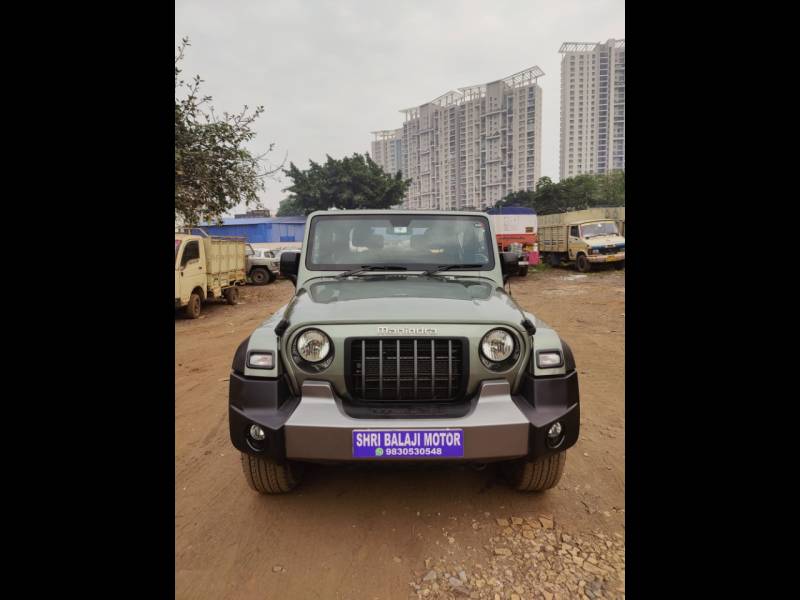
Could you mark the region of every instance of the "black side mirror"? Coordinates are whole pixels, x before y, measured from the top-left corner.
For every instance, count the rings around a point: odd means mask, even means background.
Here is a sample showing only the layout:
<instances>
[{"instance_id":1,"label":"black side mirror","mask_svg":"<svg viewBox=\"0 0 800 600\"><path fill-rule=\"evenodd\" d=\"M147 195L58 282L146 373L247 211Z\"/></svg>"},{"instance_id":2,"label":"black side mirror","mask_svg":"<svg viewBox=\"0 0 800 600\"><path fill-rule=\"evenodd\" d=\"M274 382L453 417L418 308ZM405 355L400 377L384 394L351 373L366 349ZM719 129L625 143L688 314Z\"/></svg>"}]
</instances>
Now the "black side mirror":
<instances>
[{"instance_id":1,"label":"black side mirror","mask_svg":"<svg viewBox=\"0 0 800 600\"><path fill-rule=\"evenodd\" d=\"M295 286L297 283L297 277L299 270L300 258L301 252L285 252L281 254L279 268L280 274L286 277L292 281Z\"/></svg>"},{"instance_id":2,"label":"black side mirror","mask_svg":"<svg viewBox=\"0 0 800 600\"><path fill-rule=\"evenodd\" d=\"M519 257L516 253L510 252L500 252L501 270L504 282L513 274L519 271Z\"/></svg>"}]
</instances>

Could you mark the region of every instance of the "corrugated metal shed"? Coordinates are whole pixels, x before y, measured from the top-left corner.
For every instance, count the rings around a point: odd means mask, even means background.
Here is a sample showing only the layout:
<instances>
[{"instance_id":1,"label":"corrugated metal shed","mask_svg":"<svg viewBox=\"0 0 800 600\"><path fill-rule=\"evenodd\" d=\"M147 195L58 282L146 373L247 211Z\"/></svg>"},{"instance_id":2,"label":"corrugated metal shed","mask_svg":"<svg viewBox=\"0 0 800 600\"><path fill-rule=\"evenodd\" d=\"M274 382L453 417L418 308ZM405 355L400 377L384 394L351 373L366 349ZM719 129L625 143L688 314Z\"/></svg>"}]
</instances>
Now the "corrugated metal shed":
<instances>
[{"instance_id":1,"label":"corrugated metal shed","mask_svg":"<svg viewBox=\"0 0 800 600\"><path fill-rule=\"evenodd\" d=\"M222 225L212 224L205 224L201 225L209 234L225 236L241 236L246 238L249 243L257 243L302 242L304 234L306 217L283 217L255 218L231 218L223 219Z\"/></svg>"}]
</instances>

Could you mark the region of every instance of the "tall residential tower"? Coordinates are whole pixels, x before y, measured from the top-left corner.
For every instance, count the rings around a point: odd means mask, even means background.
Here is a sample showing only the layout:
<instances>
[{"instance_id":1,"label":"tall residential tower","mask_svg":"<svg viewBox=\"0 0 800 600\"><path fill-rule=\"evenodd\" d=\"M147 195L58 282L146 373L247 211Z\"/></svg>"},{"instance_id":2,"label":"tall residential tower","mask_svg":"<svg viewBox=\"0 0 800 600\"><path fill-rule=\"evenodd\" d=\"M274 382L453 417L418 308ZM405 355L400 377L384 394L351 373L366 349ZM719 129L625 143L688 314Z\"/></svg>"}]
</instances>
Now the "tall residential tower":
<instances>
[{"instance_id":1,"label":"tall residential tower","mask_svg":"<svg viewBox=\"0 0 800 600\"><path fill-rule=\"evenodd\" d=\"M565 42L558 51L562 54L561 69L560 154L560 175L562 179L585 173L603 174L615 170L625 170L625 41L611 39L604 43L589 43Z\"/></svg>"},{"instance_id":2,"label":"tall residential tower","mask_svg":"<svg viewBox=\"0 0 800 600\"><path fill-rule=\"evenodd\" d=\"M532 67L501 80L454 90L420 106L403 110L405 120L402 129L376 133L376 139L373 143L373 154L386 154L380 145L382 135L391 134L396 141L398 130L402 152L401 168L404 177L413 179L403 206L413 209L486 209L513 191L533 189L541 173L541 114L542 92L536 80L545 74L537 67ZM373 157L389 173L389 160Z\"/></svg>"},{"instance_id":3,"label":"tall residential tower","mask_svg":"<svg viewBox=\"0 0 800 600\"><path fill-rule=\"evenodd\" d=\"M392 130L385 130L372 132L375 137L371 144L371 156L372 160L382 167L384 171L393 176L399 171L404 171L402 161L403 157L402 142L402 128Z\"/></svg>"}]
</instances>

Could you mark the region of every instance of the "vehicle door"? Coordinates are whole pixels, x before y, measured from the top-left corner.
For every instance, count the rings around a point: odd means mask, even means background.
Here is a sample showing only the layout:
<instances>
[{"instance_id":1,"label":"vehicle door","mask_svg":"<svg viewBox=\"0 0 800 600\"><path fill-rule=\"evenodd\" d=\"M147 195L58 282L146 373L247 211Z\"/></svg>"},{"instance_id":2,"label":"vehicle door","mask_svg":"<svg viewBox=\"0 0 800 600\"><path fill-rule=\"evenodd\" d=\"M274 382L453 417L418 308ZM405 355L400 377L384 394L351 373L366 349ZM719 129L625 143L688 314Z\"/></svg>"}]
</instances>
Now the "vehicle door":
<instances>
[{"instance_id":1,"label":"vehicle door","mask_svg":"<svg viewBox=\"0 0 800 600\"><path fill-rule=\"evenodd\" d=\"M573 225L569 227L568 236L568 251L570 259L574 259L576 255L576 252L579 247L581 242L580 236L579 225Z\"/></svg>"},{"instance_id":2,"label":"vehicle door","mask_svg":"<svg viewBox=\"0 0 800 600\"><path fill-rule=\"evenodd\" d=\"M177 299L181 298L181 279L179 269L179 265L178 260L181 249L181 240L176 238L175 243L175 298Z\"/></svg>"},{"instance_id":3,"label":"vehicle door","mask_svg":"<svg viewBox=\"0 0 800 600\"><path fill-rule=\"evenodd\" d=\"M205 293L206 285L205 261L204 252L199 240L185 240L181 249L176 278L180 280L180 298L182 303L188 302L191 291L199 286Z\"/></svg>"}]
</instances>

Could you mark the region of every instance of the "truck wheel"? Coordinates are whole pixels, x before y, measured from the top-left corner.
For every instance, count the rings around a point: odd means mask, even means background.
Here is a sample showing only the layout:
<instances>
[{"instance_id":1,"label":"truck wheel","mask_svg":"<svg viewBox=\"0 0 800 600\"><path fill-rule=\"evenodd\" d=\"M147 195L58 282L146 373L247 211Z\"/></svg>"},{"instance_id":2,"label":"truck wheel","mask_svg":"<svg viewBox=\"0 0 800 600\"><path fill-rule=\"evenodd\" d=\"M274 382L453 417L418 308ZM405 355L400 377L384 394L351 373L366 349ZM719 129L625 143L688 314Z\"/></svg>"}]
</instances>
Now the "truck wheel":
<instances>
[{"instance_id":1,"label":"truck wheel","mask_svg":"<svg viewBox=\"0 0 800 600\"><path fill-rule=\"evenodd\" d=\"M267 270L260 268L256 268L251 271L250 277L254 285L266 285L269 281L269 276Z\"/></svg>"},{"instance_id":2,"label":"truck wheel","mask_svg":"<svg viewBox=\"0 0 800 600\"><path fill-rule=\"evenodd\" d=\"M622 261L618 261L614 263L614 268L618 270L620 270L624 268L625 266L625 262L623 259Z\"/></svg>"},{"instance_id":3,"label":"truck wheel","mask_svg":"<svg viewBox=\"0 0 800 600\"><path fill-rule=\"evenodd\" d=\"M254 456L241 452L241 461L245 477L250 487L261 494L277 494L290 492L299 484L302 477L302 468L299 463L287 462L281 465L271 459Z\"/></svg>"},{"instance_id":4,"label":"truck wheel","mask_svg":"<svg viewBox=\"0 0 800 600\"><path fill-rule=\"evenodd\" d=\"M268 283L270 283L274 282L277 278L276 274L273 271L269 270L268 271L268 277L269 275Z\"/></svg>"},{"instance_id":5,"label":"truck wheel","mask_svg":"<svg viewBox=\"0 0 800 600\"><path fill-rule=\"evenodd\" d=\"M584 254L579 254L576 260L576 267L579 272L584 273L591 271L591 264L588 260L587 256Z\"/></svg>"},{"instance_id":6,"label":"truck wheel","mask_svg":"<svg viewBox=\"0 0 800 600\"><path fill-rule=\"evenodd\" d=\"M542 491L555 487L563 474L566 458L566 450L535 461L519 460L508 465L507 472L510 482L516 490L525 492Z\"/></svg>"},{"instance_id":7,"label":"truck wheel","mask_svg":"<svg viewBox=\"0 0 800 600\"><path fill-rule=\"evenodd\" d=\"M200 316L202 303L200 296L196 293L192 293L186 306L184 310L187 317L191 319L196 319Z\"/></svg>"},{"instance_id":8,"label":"truck wheel","mask_svg":"<svg viewBox=\"0 0 800 600\"><path fill-rule=\"evenodd\" d=\"M224 290L223 294L228 305L237 305L239 298L239 291L237 287L231 287Z\"/></svg>"}]
</instances>

